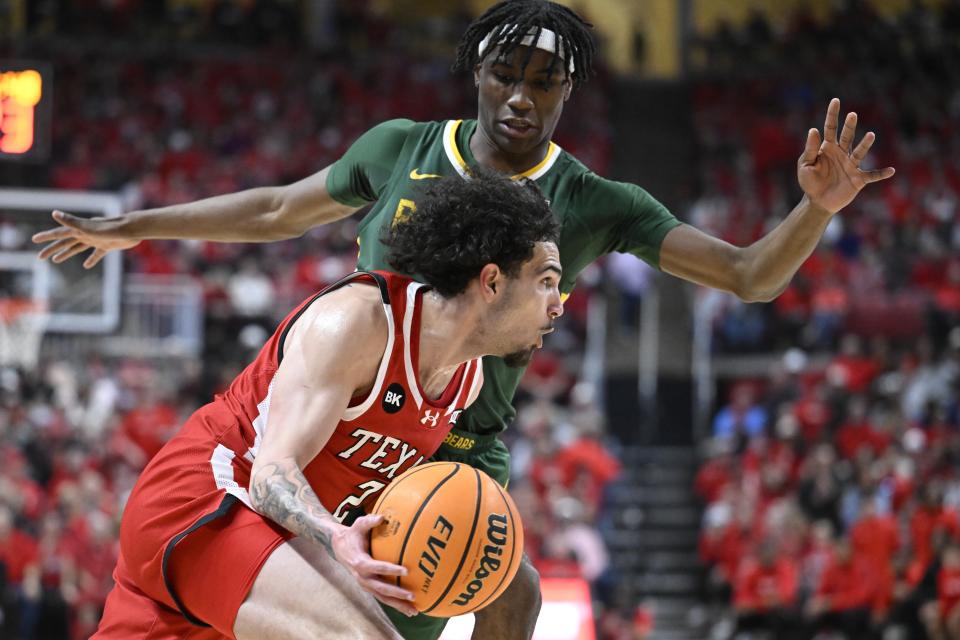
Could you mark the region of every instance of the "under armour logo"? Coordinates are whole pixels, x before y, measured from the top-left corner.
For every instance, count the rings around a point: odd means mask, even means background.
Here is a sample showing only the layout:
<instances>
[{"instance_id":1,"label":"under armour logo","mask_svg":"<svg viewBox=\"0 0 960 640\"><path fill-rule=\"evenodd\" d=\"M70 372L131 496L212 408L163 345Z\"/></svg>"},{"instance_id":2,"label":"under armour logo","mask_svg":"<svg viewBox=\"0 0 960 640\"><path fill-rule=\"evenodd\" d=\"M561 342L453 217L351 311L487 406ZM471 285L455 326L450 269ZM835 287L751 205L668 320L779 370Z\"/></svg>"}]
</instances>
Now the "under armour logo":
<instances>
[{"instance_id":1,"label":"under armour logo","mask_svg":"<svg viewBox=\"0 0 960 640\"><path fill-rule=\"evenodd\" d=\"M436 427L438 423L440 416L440 412L438 409L437 411L425 410L424 415L420 420L421 424L425 425L429 422L431 427Z\"/></svg>"},{"instance_id":2,"label":"under armour logo","mask_svg":"<svg viewBox=\"0 0 960 640\"><path fill-rule=\"evenodd\" d=\"M397 383L392 383L386 390L383 396L381 405L384 411L391 414L396 413L402 409L405 399L405 392L403 386Z\"/></svg>"}]
</instances>

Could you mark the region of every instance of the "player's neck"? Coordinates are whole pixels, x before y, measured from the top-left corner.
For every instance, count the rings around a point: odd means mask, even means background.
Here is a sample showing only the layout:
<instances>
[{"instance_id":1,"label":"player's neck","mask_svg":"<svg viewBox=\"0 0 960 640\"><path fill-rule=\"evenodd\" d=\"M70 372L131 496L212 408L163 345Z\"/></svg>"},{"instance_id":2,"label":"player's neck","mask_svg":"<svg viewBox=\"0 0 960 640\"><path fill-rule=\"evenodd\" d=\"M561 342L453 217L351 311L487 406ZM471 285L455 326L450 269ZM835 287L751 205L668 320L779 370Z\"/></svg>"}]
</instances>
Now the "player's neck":
<instances>
[{"instance_id":1,"label":"player's neck","mask_svg":"<svg viewBox=\"0 0 960 640\"><path fill-rule=\"evenodd\" d=\"M479 123L469 142L470 151L479 165L500 171L510 175L515 175L524 173L542 162L548 153L550 146L550 138L548 137L530 151L522 154L516 154L508 153L498 146Z\"/></svg>"},{"instance_id":2,"label":"player's neck","mask_svg":"<svg viewBox=\"0 0 960 640\"><path fill-rule=\"evenodd\" d=\"M421 316L419 367L420 380L425 383L432 377L443 376L448 380L457 366L466 361L485 355L481 346L476 341L477 313L465 296L456 296L452 298L445 298L431 291L424 295Z\"/></svg>"}]
</instances>

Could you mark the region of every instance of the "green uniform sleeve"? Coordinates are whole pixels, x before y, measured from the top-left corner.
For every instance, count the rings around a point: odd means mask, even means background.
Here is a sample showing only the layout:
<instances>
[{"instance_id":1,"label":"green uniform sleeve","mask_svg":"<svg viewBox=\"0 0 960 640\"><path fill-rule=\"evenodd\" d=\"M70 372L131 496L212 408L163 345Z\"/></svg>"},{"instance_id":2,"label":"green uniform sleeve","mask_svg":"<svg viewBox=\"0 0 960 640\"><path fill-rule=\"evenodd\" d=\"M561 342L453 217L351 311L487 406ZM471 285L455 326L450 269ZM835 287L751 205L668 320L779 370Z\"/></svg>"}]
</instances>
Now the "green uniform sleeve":
<instances>
[{"instance_id":1,"label":"green uniform sleeve","mask_svg":"<svg viewBox=\"0 0 960 640\"><path fill-rule=\"evenodd\" d=\"M332 198L342 204L355 207L363 205L378 199L383 188L388 181L414 122L406 119L396 119L381 123L363 134L332 167L327 177L326 188Z\"/></svg>"},{"instance_id":2,"label":"green uniform sleeve","mask_svg":"<svg viewBox=\"0 0 960 640\"><path fill-rule=\"evenodd\" d=\"M583 178L580 209L596 217L599 224L593 231L602 230L605 252L629 252L642 259L655 268L659 269L660 247L666 234L681 223L669 210L646 191L637 185L605 179L589 172Z\"/></svg>"}]
</instances>

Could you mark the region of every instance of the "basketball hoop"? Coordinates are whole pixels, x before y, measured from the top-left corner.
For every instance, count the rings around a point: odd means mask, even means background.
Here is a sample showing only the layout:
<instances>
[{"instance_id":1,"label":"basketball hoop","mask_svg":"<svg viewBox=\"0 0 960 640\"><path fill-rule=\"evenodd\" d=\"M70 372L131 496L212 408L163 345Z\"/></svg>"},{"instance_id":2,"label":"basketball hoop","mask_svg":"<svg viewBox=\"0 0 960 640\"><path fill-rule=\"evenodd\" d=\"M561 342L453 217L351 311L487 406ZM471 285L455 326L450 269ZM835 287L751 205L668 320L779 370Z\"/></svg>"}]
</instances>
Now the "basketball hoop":
<instances>
[{"instance_id":1,"label":"basketball hoop","mask_svg":"<svg viewBox=\"0 0 960 640\"><path fill-rule=\"evenodd\" d=\"M0 366L18 366L26 370L34 370L38 364L41 343L49 318L45 303L25 298L0 299Z\"/></svg>"}]
</instances>

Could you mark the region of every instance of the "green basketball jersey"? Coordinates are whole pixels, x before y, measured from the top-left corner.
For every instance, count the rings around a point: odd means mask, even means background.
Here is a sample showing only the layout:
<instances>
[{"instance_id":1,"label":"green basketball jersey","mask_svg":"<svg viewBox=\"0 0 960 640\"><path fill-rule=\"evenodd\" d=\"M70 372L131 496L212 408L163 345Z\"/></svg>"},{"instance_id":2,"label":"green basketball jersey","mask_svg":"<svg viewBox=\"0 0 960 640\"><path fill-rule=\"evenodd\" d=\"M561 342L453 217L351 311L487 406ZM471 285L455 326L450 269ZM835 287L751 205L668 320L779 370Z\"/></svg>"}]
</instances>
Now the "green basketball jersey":
<instances>
[{"instance_id":1,"label":"green basketball jersey","mask_svg":"<svg viewBox=\"0 0 960 640\"><path fill-rule=\"evenodd\" d=\"M448 175L470 176L467 167L476 164L468 145L478 123L473 120L416 123L408 120L392 120L377 126L361 136L333 166L326 182L331 197L344 204L358 206L376 202L360 224L358 269L390 269L380 239L395 219L415 210L418 193L429 181ZM660 245L666 233L681 223L664 207L639 186L603 179L552 142L543 161L514 179L533 179L546 197L562 228L558 246L563 270L561 293L569 294L579 273L591 262L610 251L630 252L658 268ZM484 436L502 431L517 415L511 402L524 370L506 366L501 358L484 357L484 385L476 402L459 417L458 430Z\"/></svg>"}]
</instances>

